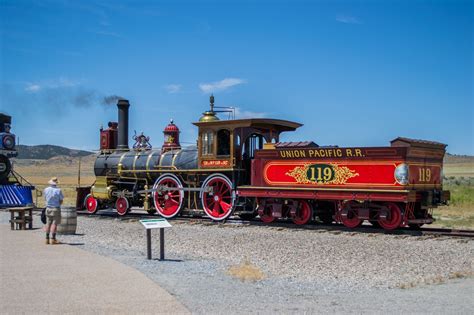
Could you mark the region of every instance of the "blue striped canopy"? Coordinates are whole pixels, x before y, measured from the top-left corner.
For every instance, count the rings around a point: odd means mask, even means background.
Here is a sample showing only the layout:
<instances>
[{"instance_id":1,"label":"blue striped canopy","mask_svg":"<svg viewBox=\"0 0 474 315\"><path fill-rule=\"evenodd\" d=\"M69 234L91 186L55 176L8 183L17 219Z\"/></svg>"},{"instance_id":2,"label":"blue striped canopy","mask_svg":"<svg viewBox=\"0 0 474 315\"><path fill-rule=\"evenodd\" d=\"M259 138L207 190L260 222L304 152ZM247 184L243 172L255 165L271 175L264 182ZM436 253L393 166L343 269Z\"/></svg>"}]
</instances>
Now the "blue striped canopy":
<instances>
[{"instance_id":1,"label":"blue striped canopy","mask_svg":"<svg viewBox=\"0 0 474 315\"><path fill-rule=\"evenodd\" d=\"M33 205L32 191L36 188L33 186L7 185L0 185L0 208L5 207L25 206L29 206Z\"/></svg>"}]
</instances>

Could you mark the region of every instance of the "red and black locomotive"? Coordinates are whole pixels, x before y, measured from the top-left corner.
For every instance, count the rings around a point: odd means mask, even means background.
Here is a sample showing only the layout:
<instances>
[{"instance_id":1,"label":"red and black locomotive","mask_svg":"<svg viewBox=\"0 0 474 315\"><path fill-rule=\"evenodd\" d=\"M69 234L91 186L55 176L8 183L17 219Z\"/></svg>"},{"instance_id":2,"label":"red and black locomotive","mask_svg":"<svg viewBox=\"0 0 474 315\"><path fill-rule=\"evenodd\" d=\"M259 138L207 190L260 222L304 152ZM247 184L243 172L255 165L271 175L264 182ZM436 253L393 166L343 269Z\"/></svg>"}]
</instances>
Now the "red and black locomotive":
<instances>
[{"instance_id":1,"label":"red and black locomotive","mask_svg":"<svg viewBox=\"0 0 474 315\"><path fill-rule=\"evenodd\" d=\"M101 130L101 150L95 162L96 181L85 201L86 210L93 213L103 206L114 205L119 215L125 215L132 206L144 207L150 213L156 212L163 217L170 218L188 212L202 211L213 220L221 221L233 214L246 218L260 217L263 222L271 222L279 218L291 218L295 224L306 224L315 218L326 223L339 222L350 228L358 227L365 220L389 230L404 226L418 226L433 222L431 210L449 199L449 192L442 190L442 165L446 145L435 142L398 138L392 141L389 147L342 148L337 146L321 147L313 142L280 142L280 133L294 131L303 125L291 121L263 118L220 120L214 107L214 97L211 95L210 108L194 125L198 127L197 145L181 148L178 128L172 121L164 130L165 140L161 150L153 150L144 134L136 137L136 143L131 150L128 145L128 117L129 101L123 100L118 101L119 123L110 122L107 130Z\"/></svg>"}]
</instances>

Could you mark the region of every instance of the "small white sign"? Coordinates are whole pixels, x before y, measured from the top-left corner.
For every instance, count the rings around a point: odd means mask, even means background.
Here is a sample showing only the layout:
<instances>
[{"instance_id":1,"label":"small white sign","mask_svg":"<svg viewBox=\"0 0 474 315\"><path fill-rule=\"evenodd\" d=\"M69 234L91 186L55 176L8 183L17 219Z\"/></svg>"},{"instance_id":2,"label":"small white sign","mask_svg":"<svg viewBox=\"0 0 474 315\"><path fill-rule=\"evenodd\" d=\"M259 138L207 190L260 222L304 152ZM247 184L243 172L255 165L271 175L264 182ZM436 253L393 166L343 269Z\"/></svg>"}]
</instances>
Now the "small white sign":
<instances>
[{"instance_id":1,"label":"small white sign","mask_svg":"<svg viewBox=\"0 0 474 315\"><path fill-rule=\"evenodd\" d=\"M172 227L170 223L165 219L143 219L145 220L140 220L140 223L147 229L164 228L168 228Z\"/></svg>"}]
</instances>

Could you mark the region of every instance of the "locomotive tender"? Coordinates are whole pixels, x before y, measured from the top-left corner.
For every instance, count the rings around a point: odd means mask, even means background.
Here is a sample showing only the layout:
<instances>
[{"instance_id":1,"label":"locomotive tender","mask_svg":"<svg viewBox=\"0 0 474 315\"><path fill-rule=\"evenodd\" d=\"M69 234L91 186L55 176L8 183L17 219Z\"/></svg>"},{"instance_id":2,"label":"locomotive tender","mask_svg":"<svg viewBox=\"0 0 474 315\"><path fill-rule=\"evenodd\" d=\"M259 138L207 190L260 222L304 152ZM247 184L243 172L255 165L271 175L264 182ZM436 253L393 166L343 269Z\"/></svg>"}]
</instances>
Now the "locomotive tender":
<instances>
[{"instance_id":1,"label":"locomotive tender","mask_svg":"<svg viewBox=\"0 0 474 315\"><path fill-rule=\"evenodd\" d=\"M210 108L194 125L198 127L197 146L181 147L179 140L179 128L172 122L164 129L165 141L161 150L153 150L147 143L147 139L141 134L131 150L128 145L128 110L130 105L127 100L120 100L117 105L119 110L119 122L109 122L109 128L101 131L101 149L94 166L96 181L84 202L88 213L94 213L101 207L114 204L119 215L125 215L132 206L142 206L150 213L156 212L166 218L172 218L185 212L200 209L213 220L222 221L233 213L245 218L253 218L258 215L262 221L269 223L279 218L291 218L295 224L305 224L316 218L326 223L339 222L350 228L357 228L365 220L389 230L404 226L418 227L435 221L430 210L449 201L449 192L442 190L442 165L446 145L436 142L399 138L391 141L391 147L365 147L357 148L321 147L313 142L278 142L281 132L294 131L303 125L295 122L275 119L243 119L221 120L216 115L219 111L214 110L214 96L210 97Z\"/></svg>"}]
</instances>

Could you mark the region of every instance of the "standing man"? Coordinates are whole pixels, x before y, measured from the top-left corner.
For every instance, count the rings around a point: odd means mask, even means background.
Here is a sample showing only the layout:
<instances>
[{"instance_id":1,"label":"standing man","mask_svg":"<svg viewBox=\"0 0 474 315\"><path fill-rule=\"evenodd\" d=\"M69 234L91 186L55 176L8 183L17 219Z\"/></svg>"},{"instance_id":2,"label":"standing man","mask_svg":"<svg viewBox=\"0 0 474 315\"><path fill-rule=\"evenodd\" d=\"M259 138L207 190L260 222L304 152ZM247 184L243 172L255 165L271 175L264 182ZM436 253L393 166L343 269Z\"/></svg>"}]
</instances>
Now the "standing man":
<instances>
[{"instance_id":1,"label":"standing man","mask_svg":"<svg viewBox=\"0 0 474 315\"><path fill-rule=\"evenodd\" d=\"M57 177L53 177L48 181L49 187L45 188L44 193L46 204L46 213L47 221L45 226L46 238L46 244L60 244L60 242L56 240L56 230L57 226L61 221L61 211L60 207L63 202L64 197L61 189L56 186L59 184Z\"/></svg>"}]
</instances>

